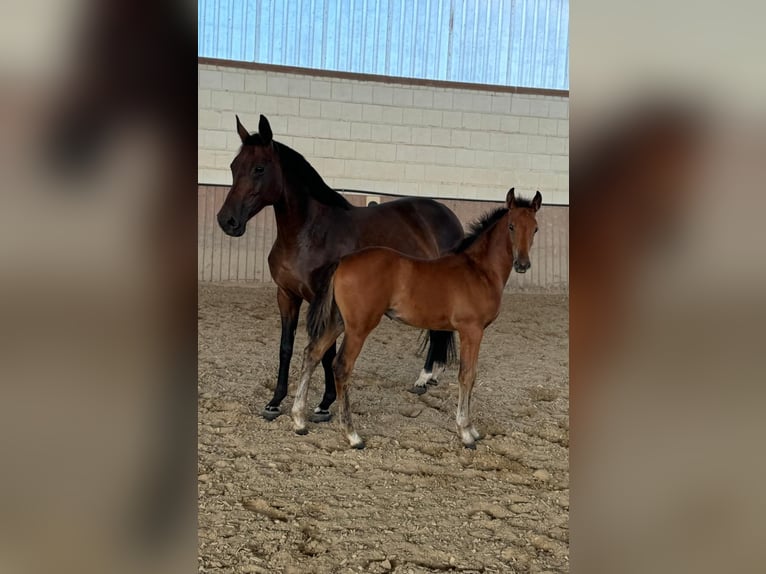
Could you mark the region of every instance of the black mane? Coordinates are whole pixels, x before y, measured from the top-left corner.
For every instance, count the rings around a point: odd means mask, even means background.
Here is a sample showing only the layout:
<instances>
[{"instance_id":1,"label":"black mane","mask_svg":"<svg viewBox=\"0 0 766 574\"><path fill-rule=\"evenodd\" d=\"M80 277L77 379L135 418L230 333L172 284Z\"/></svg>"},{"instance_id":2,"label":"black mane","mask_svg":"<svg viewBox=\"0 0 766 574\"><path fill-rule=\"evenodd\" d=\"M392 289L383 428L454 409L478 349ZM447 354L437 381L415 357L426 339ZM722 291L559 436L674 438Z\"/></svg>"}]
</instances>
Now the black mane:
<instances>
[{"instance_id":1,"label":"black mane","mask_svg":"<svg viewBox=\"0 0 766 574\"><path fill-rule=\"evenodd\" d=\"M488 230L508 212L507 207L499 207L483 214L476 220L470 224L468 233L458 245L452 251L458 253L462 252L469 248L484 232ZM518 198L517 196L514 200L514 208L533 208L532 199Z\"/></svg>"},{"instance_id":2,"label":"black mane","mask_svg":"<svg viewBox=\"0 0 766 574\"><path fill-rule=\"evenodd\" d=\"M509 211L506 207L500 207L485 213L469 225L469 231L459 244L452 251L458 253L462 252L469 248L483 233L489 229Z\"/></svg>"},{"instance_id":3,"label":"black mane","mask_svg":"<svg viewBox=\"0 0 766 574\"><path fill-rule=\"evenodd\" d=\"M302 155L285 144L274 141L274 145L279 157L285 177L295 185L297 189L303 189L308 191L309 195L324 205L349 209L353 206L341 195L326 184L320 175ZM244 140L243 145L265 145L258 132L250 135Z\"/></svg>"}]
</instances>

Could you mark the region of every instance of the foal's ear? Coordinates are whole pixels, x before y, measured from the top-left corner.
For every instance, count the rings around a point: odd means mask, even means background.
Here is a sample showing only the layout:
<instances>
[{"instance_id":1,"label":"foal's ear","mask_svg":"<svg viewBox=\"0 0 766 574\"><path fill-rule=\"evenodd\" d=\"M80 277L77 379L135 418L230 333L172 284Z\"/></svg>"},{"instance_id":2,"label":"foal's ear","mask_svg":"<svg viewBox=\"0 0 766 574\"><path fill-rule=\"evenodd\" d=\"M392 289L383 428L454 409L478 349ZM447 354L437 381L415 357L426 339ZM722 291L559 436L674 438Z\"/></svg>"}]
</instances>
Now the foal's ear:
<instances>
[{"instance_id":1,"label":"foal's ear","mask_svg":"<svg viewBox=\"0 0 766 574\"><path fill-rule=\"evenodd\" d=\"M237 131L243 144L248 137L249 137L249 133L245 127L241 123L239 119L238 115L236 115L236 123Z\"/></svg>"},{"instance_id":2,"label":"foal's ear","mask_svg":"<svg viewBox=\"0 0 766 574\"><path fill-rule=\"evenodd\" d=\"M264 115L260 115L259 128L259 134L265 146L271 143L273 136L271 128L268 119Z\"/></svg>"},{"instance_id":3,"label":"foal's ear","mask_svg":"<svg viewBox=\"0 0 766 574\"><path fill-rule=\"evenodd\" d=\"M531 205L536 212L540 209L542 201L542 196L538 189L531 203Z\"/></svg>"},{"instance_id":4,"label":"foal's ear","mask_svg":"<svg viewBox=\"0 0 766 574\"><path fill-rule=\"evenodd\" d=\"M515 188L511 188L508 192L506 196L506 204L509 209L515 206Z\"/></svg>"}]
</instances>

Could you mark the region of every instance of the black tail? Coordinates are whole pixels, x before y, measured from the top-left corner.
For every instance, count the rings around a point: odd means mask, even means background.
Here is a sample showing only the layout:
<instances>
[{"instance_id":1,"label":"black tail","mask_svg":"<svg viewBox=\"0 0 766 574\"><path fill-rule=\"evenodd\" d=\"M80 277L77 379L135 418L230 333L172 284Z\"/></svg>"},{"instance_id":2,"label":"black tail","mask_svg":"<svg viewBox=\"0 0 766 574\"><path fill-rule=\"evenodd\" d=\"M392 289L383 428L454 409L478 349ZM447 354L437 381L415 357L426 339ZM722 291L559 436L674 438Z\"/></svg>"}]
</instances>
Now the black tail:
<instances>
[{"instance_id":1,"label":"black tail","mask_svg":"<svg viewBox=\"0 0 766 574\"><path fill-rule=\"evenodd\" d=\"M315 296L309 307L307 318L307 328L310 339L315 340L330 326L333 321L341 321L334 297L333 281L339 262L334 262L318 269L312 276L312 282L315 287Z\"/></svg>"},{"instance_id":2,"label":"black tail","mask_svg":"<svg viewBox=\"0 0 766 574\"><path fill-rule=\"evenodd\" d=\"M457 354L455 338L455 333L452 331L427 331L423 330L419 340L418 356L422 355L433 340L433 344L429 350L427 361L430 367L433 363L452 364L457 361Z\"/></svg>"}]
</instances>

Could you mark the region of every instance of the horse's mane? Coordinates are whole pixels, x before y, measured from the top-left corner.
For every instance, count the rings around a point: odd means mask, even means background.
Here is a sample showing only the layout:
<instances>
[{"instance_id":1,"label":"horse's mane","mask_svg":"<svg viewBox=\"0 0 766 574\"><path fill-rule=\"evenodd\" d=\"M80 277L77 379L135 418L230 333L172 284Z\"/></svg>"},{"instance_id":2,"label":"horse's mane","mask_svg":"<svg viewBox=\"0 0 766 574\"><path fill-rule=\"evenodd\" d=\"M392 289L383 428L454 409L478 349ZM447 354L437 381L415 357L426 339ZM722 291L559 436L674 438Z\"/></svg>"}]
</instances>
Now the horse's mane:
<instances>
[{"instance_id":1,"label":"horse's mane","mask_svg":"<svg viewBox=\"0 0 766 574\"><path fill-rule=\"evenodd\" d=\"M468 232L463 239L453 250L454 253L459 253L464 251L470 247L480 236L494 226L509 210L505 207L499 207L483 214L476 220L470 224ZM533 208L532 200L523 198L516 197L514 200L514 207L523 208Z\"/></svg>"},{"instance_id":2,"label":"horse's mane","mask_svg":"<svg viewBox=\"0 0 766 574\"><path fill-rule=\"evenodd\" d=\"M342 195L335 191L326 184L320 175L301 154L285 144L274 141L275 149L279 155L285 177L295 184L296 189L307 191L309 195L324 205L346 209L353 207ZM244 141L244 145L265 145L260 135L256 133L251 135Z\"/></svg>"}]
</instances>

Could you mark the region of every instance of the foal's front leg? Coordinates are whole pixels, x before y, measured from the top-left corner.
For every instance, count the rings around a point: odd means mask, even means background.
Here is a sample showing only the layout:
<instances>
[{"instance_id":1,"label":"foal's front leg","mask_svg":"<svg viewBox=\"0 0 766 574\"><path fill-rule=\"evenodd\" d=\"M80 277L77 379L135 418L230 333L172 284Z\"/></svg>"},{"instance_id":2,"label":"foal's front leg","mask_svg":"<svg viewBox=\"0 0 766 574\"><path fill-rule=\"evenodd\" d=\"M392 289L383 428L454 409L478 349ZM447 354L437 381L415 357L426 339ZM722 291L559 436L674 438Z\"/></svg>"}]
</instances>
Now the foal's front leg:
<instances>
[{"instance_id":1,"label":"foal's front leg","mask_svg":"<svg viewBox=\"0 0 766 574\"><path fill-rule=\"evenodd\" d=\"M460 331L460 360L458 405L456 421L460 438L466 448L475 449L475 441L480 438L480 434L471 422L470 411L471 395L476 376L478 357L480 345L483 335L483 330L479 328L470 328Z\"/></svg>"}]
</instances>

